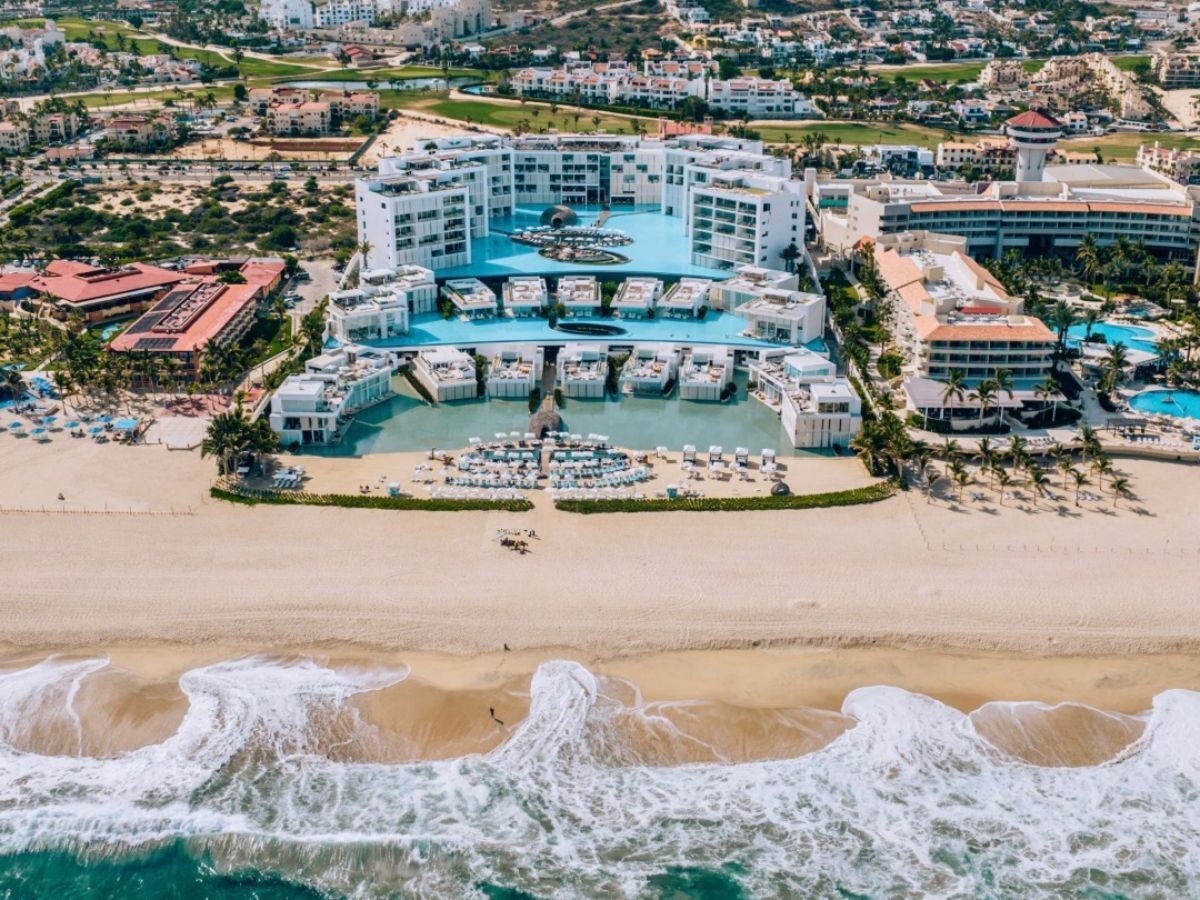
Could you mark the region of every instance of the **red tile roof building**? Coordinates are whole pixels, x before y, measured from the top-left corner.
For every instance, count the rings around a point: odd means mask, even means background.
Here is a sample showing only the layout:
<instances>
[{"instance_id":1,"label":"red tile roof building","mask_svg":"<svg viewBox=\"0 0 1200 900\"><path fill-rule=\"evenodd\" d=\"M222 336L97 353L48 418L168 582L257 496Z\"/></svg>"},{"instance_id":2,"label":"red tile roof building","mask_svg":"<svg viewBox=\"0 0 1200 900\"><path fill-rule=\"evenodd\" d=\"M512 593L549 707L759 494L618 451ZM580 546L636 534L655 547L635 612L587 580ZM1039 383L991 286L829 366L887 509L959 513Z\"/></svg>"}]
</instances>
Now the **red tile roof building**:
<instances>
[{"instance_id":1,"label":"red tile roof building","mask_svg":"<svg viewBox=\"0 0 1200 900\"><path fill-rule=\"evenodd\" d=\"M32 280L31 287L42 295L45 301L53 304L61 316L80 312L88 323L95 323L143 311L169 288L185 278L181 273L141 263L115 268L98 267L87 263L67 260L55 260L47 265L42 273Z\"/></svg>"},{"instance_id":2,"label":"red tile roof building","mask_svg":"<svg viewBox=\"0 0 1200 900\"><path fill-rule=\"evenodd\" d=\"M194 381L199 373L203 354L215 345L229 345L241 340L254 324L261 286L252 284L225 284L213 279L183 283L176 286L127 330L112 341L108 349L114 353L149 354L159 358L172 358L179 361L181 380Z\"/></svg>"}]
</instances>

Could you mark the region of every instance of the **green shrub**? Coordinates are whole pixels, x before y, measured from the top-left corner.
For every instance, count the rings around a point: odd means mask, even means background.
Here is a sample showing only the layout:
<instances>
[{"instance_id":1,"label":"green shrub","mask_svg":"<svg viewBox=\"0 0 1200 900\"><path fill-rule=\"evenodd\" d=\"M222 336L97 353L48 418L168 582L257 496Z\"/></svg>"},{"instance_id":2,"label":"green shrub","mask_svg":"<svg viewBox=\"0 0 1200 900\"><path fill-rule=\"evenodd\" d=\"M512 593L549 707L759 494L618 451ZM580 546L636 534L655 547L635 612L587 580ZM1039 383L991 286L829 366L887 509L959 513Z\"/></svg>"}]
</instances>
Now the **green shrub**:
<instances>
[{"instance_id":1,"label":"green shrub","mask_svg":"<svg viewBox=\"0 0 1200 900\"><path fill-rule=\"evenodd\" d=\"M561 500L556 503L558 510L586 514L619 512L624 513L674 511L724 511L793 510L838 507L878 502L891 496L896 490L894 483L882 481L864 487L840 491L803 495L747 497L721 497L629 500L619 499L591 500Z\"/></svg>"},{"instance_id":2,"label":"green shrub","mask_svg":"<svg viewBox=\"0 0 1200 900\"><path fill-rule=\"evenodd\" d=\"M305 492L277 493L230 489L213 486L209 495L215 499L246 505L295 505L402 511L471 511L496 510L514 512L523 512L532 509L533 504L527 500L467 500L433 498L426 499L372 495L315 494Z\"/></svg>"}]
</instances>

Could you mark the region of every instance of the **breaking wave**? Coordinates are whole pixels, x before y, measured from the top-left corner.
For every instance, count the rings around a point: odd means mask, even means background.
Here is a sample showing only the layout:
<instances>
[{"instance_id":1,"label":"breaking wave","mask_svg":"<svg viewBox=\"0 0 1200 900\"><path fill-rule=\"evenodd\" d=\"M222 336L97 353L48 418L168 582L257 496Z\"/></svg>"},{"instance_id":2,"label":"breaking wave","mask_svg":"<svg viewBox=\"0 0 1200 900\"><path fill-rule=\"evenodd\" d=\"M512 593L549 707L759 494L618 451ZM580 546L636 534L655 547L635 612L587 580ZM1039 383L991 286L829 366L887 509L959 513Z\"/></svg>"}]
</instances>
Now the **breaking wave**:
<instances>
[{"instance_id":1,"label":"breaking wave","mask_svg":"<svg viewBox=\"0 0 1200 900\"><path fill-rule=\"evenodd\" d=\"M0 896L33 877L75 879L140 866L189 864L232 897L252 877L325 896L756 896L1193 896L1200 877L1200 693L1167 690L1140 716L1115 715L1077 705L992 703L966 715L925 696L890 687L861 688L846 696L842 710L746 711L715 704L645 702L631 684L596 676L577 663L556 660L539 666L524 698L511 696L520 714L486 750L439 758L405 758L430 743L400 744L367 702L405 685L408 670L254 658L195 668L178 679L182 702L167 735L139 746L94 756L96 721L113 726L111 703L88 685L112 670L104 659L55 659L0 673Z\"/></svg>"}]
</instances>

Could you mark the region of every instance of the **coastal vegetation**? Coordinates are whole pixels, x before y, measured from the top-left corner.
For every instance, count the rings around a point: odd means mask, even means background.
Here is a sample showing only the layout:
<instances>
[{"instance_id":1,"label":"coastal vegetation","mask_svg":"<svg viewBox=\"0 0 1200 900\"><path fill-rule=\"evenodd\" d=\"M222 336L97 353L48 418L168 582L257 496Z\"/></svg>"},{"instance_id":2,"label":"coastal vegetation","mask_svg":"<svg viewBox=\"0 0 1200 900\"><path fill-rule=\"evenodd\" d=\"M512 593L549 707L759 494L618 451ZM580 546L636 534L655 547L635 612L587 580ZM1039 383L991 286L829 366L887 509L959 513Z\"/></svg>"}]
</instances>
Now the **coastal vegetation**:
<instances>
[{"instance_id":1,"label":"coastal vegetation","mask_svg":"<svg viewBox=\"0 0 1200 900\"><path fill-rule=\"evenodd\" d=\"M210 496L215 499L252 506L257 505L295 505L402 511L494 511L523 512L532 509L533 504L526 500L504 500L421 498L372 495L318 494L300 491L290 492L261 491L231 483L210 487Z\"/></svg>"},{"instance_id":2,"label":"coastal vegetation","mask_svg":"<svg viewBox=\"0 0 1200 900\"><path fill-rule=\"evenodd\" d=\"M709 497L672 499L656 498L639 500L629 499L562 500L556 501L556 508L563 511L583 514L681 511L739 511L815 509L857 505L878 502L894 495L896 488L893 483L884 481L853 489L813 494L742 497Z\"/></svg>"},{"instance_id":3,"label":"coastal vegetation","mask_svg":"<svg viewBox=\"0 0 1200 900\"><path fill-rule=\"evenodd\" d=\"M158 182L94 186L71 180L10 211L9 226L0 231L0 256L14 260L42 258L49 255L65 258L96 258L109 264L160 259L190 253L235 254L241 252L281 253L296 249L350 257L357 241L350 185L299 187L277 178L263 186L240 185L229 175L220 175L208 185L178 187L168 194ZM168 202L153 202L169 196Z\"/></svg>"}]
</instances>

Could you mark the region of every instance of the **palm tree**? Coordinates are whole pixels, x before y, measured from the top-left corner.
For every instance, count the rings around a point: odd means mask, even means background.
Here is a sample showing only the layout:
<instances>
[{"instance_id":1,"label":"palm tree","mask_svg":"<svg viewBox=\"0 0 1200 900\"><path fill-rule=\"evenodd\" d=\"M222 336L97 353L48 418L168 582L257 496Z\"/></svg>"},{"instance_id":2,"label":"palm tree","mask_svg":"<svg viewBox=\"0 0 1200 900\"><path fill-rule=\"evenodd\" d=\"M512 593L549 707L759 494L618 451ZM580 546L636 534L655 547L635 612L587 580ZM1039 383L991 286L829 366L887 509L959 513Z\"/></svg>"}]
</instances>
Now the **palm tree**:
<instances>
[{"instance_id":1,"label":"palm tree","mask_svg":"<svg viewBox=\"0 0 1200 900\"><path fill-rule=\"evenodd\" d=\"M922 474L925 482L925 490L927 499L927 503L931 503L932 494L935 486L940 474L936 466L929 462L922 470Z\"/></svg>"},{"instance_id":2,"label":"palm tree","mask_svg":"<svg viewBox=\"0 0 1200 900\"><path fill-rule=\"evenodd\" d=\"M1049 479L1045 472L1039 467L1035 466L1029 470L1028 477L1029 483L1033 492L1035 509L1038 504L1038 498L1046 492L1047 486Z\"/></svg>"},{"instance_id":3,"label":"palm tree","mask_svg":"<svg viewBox=\"0 0 1200 900\"><path fill-rule=\"evenodd\" d=\"M869 472L874 475L879 474L884 456L885 448L885 436L881 427L875 420L864 422L858 434L850 442L850 447L858 453Z\"/></svg>"},{"instance_id":4,"label":"palm tree","mask_svg":"<svg viewBox=\"0 0 1200 900\"><path fill-rule=\"evenodd\" d=\"M1057 350L1060 355L1064 352L1067 332L1076 322L1076 315L1074 309L1064 302L1060 301L1053 308L1051 316L1053 326L1058 335Z\"/></svg>"},{"instance_id":5,"label":"palm tree","mask_svg":"<svg viewBox=\"0 0 1200 900\"><path fill-rule=\"evenodd\" d=\"M989 485L993 477L999 459L999 455L990 438L985 436L979 440L976 452L980 462L980 467L989 472Z\"/></svg>"},{"instance_id":6,"label":"palm tree","mask_svg":"<svg viewBox=\"0 0 1200 900\"><path fill-rule=\"evenodd\" d=\"M999 467L996 471L996 485L999 491L1000 503L1002 506L1004 503L1004 495L1006 488L1011 484L1012 479L1008 472L1003 467Z\"/></svg>"},{"instance_id":7,"label":"palm tree","mask_svg":"<svg viewBox=\"0 0 1200 900\"><path fill-rule=\"evenodd\" d=\"M1059 398L1063 396L1056 382L1052 376L1047 376L1044 381L1038 383L1033 390L1035 397L1044 402L1048 401L1052 401L1051 423L1057 420L1057 406Z\"/></svg>"},{"instance_id":8,"label":"palm tree","mask_svg":"<svg viewBox=\"0 0 1200 900\"><path fill-rule=\"evenodd\" d=\"M995 382L990 379L982 379L975 390L971 392L970 399L979 403L980 407L979 421L981 428L988 409L996 397L997 391L997 386Z\"/></svg>"},{"instance_id":9,"label":"palm tree","mask_svg":"<svg viewBox=\"0 0 1200 900\"><path fill-rule=\"evenodd\" d=\"M1089 279L1094 277L1100 270L1102 266L1102 258L1101 249L1094 235L1090 232L1085 234L1078 247L1075 254L1075 260L1079 264L1081 272Z\"/></svg>"},{"instance_id":10,"label":"palm tree","mask_svg":"<svg viewBox=\"0 0 1200 900\"><path fill-rule=\"evenodd\" d=\"M1110 488L1113 495L1113 507L1116 508L1118 499L1131 497L1130 483L1128 478L1117 476L1110 483Z\"/></svg>"},{"instance_id":11,"label":"palm tree","mask_svg":"<svg viewBox=\"0 0 1200 900\"><path fill-rule=\"evenodd\" d=\"M953 420L954 405L955 401L961 402L965 397L966 393L964 373L958 369L951 369L948 374L943 387L941 399L944 406L948 406L950 410L950 419Z\"/></svg>"},{"instance_id":12,"label":"palm tree","mask_svg":"<svg viewBox=\"0 0 1200 900\"><path fill-rule=\"evenodd\" d=\"M27 389L26 382L19 370L11 367L5 367L0 375L4 389L9 393L14 401L20 401L24 395Z\"/></svg>"},{"instance_id":13,"label":"palm tree","mask_svg":"<svg viewBox=\"0 0 1200 900\"><path fill-rule=\"evenodd\" d=\"M785 264L785 268L788 273L794 272L796 262L802 255L795 241L794 239L778 254Z\"/></svg>"},{"instance_id":14,"label":"palm tree","mask_svg":"<svg viewBox=\"0 0 1200 900\"><path fill-rule=\"evenodd\" d=\"M1112 385L1115 387L1129 363L1129 359L1126 345L1120 341L1108 346L1107 352L1104 362L1106 373L1110 375Z\"/></svg>"},{"instance_id":15,"label":"palm tree","mask_svg":"<svg viewBox=\"0 0 1200 900\"><path fill-rule=\"evenodd\" d=\"M1092 462L1091 467L1097 476L1097 483L1099 488L1103 489L1103 478L1107 475L1114 473L1114 468L1112 462L1105 456L1096 456Z\"/></svg>"},{"instance_id":16,"label":"palm tree","mask_svg":"<svg viewBox=\"0 0 1200 900\"><path fill-rule=\"evenodd\" d=\"M1075 492L1074 505L1078 507L1079 503L1080 493L1083 486L1090 483L1086 473L1077 469L1071 468L1070 473L1075 485Z\"/></svg>"},{"instance_id":17,"label":"palm tree","mask_svg":"<svg viewBox=\"0 0 1200 900\"><path fill-rule=\"evenodd\" d=\"M1099 309L1094 307L1086 310L1084 317L1084 321L1086 328L1084 342L1090 342L1094 326L1101 319L1101 313Z\"/></svg>"},{"instance_id":18,"label":"palm tree","mask_svg":"<svg viewBox=\"0 0 1200 900\"><path fill-rule=\"evenodd\" d=\"M1099 439L1095 431L1090 425L1083 423L1080 427L1079 431L1073 439L1073 443L1079 444L1082 452L1081 460L1086 463L1089 455L1099 452L1100 448L1100 444Z\"/></svg>"},{"instance_id":19,"label":"palm tree","mask_svg":"<svg viewBox=\"0 0 1200 900\"><path fill-rule=\"evenodd\" d=\"M1061 443L1057 443L1050 449L1050 454L1054 460L1055 468L1059 470L1063 476L1063 489L1067 489L1067 474L1073 467L1073 462L1069 451Z\"/></svg>"},{"instance_id":20,"label":"palm tree","mask_svg":"<svg viewBox=\"0 0 1200 900\"><path fill-rule=\"evenodd\" d=\"M246 423L240 411L218 414L211 421L201 445L201 457L213 456L217 458L218 474L225 475L234 469L237 455L243 447L246 436Z\"/></svg>"},{"instance_id":21,"label":"palm tree","mask_svg":"<svg viewBox=\"0 0 1200 900\"><path fill-rule=\"evenodd\" d=\"M955 459L949 466L951 478L958 488L958 499L961 503L963 488L972 481L972 477L965 467L960 459Z\"/></svg>"}]
</instances>

